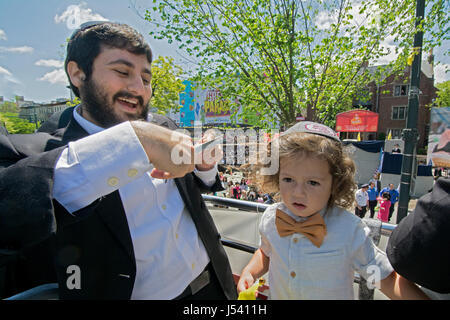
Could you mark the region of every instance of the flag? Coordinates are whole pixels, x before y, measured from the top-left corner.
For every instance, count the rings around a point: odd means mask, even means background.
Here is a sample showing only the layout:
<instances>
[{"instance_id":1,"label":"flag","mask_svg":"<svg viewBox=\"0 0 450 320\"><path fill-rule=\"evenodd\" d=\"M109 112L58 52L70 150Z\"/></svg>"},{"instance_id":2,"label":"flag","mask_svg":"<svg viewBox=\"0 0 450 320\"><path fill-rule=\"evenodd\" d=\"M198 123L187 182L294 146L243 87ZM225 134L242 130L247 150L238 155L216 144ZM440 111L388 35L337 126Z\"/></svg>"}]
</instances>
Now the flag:
<instances>
[{"instance_id":1,"label":"flag","mask_svg":"<svg viewBox=\"0 0 450 320\"><path fill-rule=\"evenodd\" d=\"M387 135L387 140L391 140L392 138L391 130L390 129L388 136Z\"/></svg>"}]
</instances>

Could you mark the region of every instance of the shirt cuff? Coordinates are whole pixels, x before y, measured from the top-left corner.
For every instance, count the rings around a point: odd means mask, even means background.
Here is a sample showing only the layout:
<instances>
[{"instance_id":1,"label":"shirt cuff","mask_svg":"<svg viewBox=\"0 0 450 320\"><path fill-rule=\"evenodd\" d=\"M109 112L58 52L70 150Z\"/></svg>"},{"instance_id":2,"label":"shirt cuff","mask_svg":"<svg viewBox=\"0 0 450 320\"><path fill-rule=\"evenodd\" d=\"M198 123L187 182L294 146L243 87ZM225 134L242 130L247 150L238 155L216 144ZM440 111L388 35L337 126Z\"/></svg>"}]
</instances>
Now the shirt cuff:
<instances>
[{"instance_id":1,"label":"shirt cuff","mask_svg":"<svg viewBox=\"0 0 450 320\"><path fill-rule=\"evenodd\" d=\"M200 171L196 168L194 168L194 171L193 171L196 176L201 179L203 183L209 187L213 185L214 184L216 180L216 176L218 172L218 167L217 162L214 167L212 169L205 171Z\"/></svg>"},{"instance_id":2,"label":"shirt cuff","mask_svg":"<svg viewBox=\"0 0 450 320\"><path fill-rule=\"evenodd\" d=\"M84 138L69 143L56 164L55 173L54 198L64 206L70 213L87 206L97 199L116 190L141 176L152 168L144 149L129 122L125 122Z\"/></svg>"}]
</instances>

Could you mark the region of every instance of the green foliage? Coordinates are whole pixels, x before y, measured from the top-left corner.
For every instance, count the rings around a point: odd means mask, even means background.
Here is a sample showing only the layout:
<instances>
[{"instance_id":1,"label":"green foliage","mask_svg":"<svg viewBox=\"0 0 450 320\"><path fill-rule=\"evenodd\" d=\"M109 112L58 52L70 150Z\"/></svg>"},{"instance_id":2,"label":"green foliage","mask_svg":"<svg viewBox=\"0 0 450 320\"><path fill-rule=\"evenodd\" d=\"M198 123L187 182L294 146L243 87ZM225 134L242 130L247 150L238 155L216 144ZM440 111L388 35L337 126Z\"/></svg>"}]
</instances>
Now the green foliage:
<instances>
[{"instance_id":1,"label":"green foliage","mask_svg":"<svg viewBox=\"0 0 450 320\"><path fill-rule=\"evenodd\" d=\"M81 99L79 97L75 97L73 100L69 101L66 102L66 106L67 105L70 107L74 107L79 104L81 103Z\"/></svg>"},{"instance_id":2,"label":"green foliage","mask_svg":"<svg viewBox=\"0 0 450 320\"><path fill-rule=\"evenodd\" d=\"M17 112L19 111L16 103L14 102L6 101L1 104L0 105L0 112Z\"/></svg>"},{"instance_id":3,"label":"green foliage","mask_svg":"<svg viewBox=\"0 0 450 320\"><path fill-rule=\"evenodd\" d=\"M6 129L7 129L10 134L20 134L32 133L36 130L36 125L18 117L18 113L6 112L0 112L0 121L5 124Z\"/></svg>"},{"instance_id":4,"label":"green foliage","mask_svg":"<svg viewBox=\"0 0 450 320\"><path fill-rule=\"evenodd\" d=\"M437 92L437 97L435 100L435 105L433 106L440 107L450 107L450 80L434 85L440 90L438 91Z\"/></svg>"},{"instance_id":5,"label":"green foliage","mask_svg":"<svg viewBox=\"0 0 450 320\"><path fill-rule=\"evenodd\" d=\"M381 84L388 69L391 74L403 70L410 55L415 28L415 0L367 0L359 2L344 0L303 1L299 0L157 0L153 0L144 17L154 25L150 34L156 39L165 39L170 43L175 42L191 57L195 57L198 63L193 81L212 88L219 88L223 96L229 100L238 102L244 107L243 116L260 113L259 121L261 126L274 118L278 118L283 126L294 123L297 114L310 110L316 115L314 120L333 125L335 114L352 108L352 101L359 98L360 89L372 82ZM424 40L424 50L441 45L443 40L448 39L448 1L442 0L428 1L426 20L418 28L430 36ZM392 52L382 45L385 38L395 42L398 59L385 66L374 71L366 68L367 64L388 56Z\"/></svg>"},{"instance_id":6,"label":"green foliage","mask_svg":"<svg viewBox=\"0 0 450 320\"><path fill-rule=\"evenodd\" d=\"M150 103L152 107L157 108L157 112L163 114L169 111L175 111L179 109L179 93L185 89L185 86L180 78L183 74L182 68L173 63L174 58L159 56L152 64L152 90L153 94Z\"/></svg>"}]
</instances>

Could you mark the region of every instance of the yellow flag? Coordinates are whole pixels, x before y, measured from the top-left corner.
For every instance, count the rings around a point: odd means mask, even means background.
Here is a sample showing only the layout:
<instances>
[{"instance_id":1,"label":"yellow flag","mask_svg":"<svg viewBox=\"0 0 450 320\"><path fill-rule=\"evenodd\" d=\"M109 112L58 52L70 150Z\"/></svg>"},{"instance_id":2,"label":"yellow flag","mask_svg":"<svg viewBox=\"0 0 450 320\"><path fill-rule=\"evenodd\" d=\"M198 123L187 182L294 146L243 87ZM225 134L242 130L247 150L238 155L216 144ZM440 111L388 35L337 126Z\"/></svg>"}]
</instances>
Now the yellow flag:
<instances>
[{"instance_id":1,"label":"yellow flag","mask_svg":"<svg viewBox=\"0 0 450 320\"><path fill-rule=\"evenodd\" d=\"M361 141L361 137L359 132L358 131L357 141Z\"/></svg>"},{"instance_id":2,"label":"yellow flag","mask_svg":"<svg viewBox=\"0 0 450 320\"><path fill-rule=\"evenodd\" d=\"M390 129L388 136L387 135L387 140L391 140L392 138L391 130Z\"/></svg>"}]
</instances>

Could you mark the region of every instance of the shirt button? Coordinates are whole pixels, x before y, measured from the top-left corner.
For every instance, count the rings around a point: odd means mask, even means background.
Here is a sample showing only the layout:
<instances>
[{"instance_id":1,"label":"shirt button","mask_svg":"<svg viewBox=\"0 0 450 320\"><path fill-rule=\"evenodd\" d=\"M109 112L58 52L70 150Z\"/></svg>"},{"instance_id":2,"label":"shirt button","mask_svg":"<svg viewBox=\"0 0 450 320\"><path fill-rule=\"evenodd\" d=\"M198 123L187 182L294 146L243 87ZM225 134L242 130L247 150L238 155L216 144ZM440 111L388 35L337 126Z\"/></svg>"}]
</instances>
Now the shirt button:
<instances>
[{"instance_id":1,"label":"shirt button","mask_svg":"<svg viewBox=\"0 0 450 320\"><path fill-rule=\"evenodd\" d=\"M167 209L166 205L162 205L162 209L165 210Z\"/></svg>"},{"instance_id":2,"label":"shirt button","mask_svg":"<svg viewBox=\"0 0 450 320\"><path fill-rule=\"evenodd\" d=\"M296 274L293 270L290 274L291 277L294 278L296 277Z\"/></svg>"},{"instance_id":3,"label":"shirt button","mask_svg":"<svg viewBox=\"0 0 450 320\"><path fill-rule=\"evenodd\" d=\"M195 263L192 263L192 268L194 271L195 267Z\"/></svg>"},{"instance_id":4,"label":"shirt button","mask_svg":"<svg viewBox=\"0 0 450 320\"><path fill-rule=\"evenodd\" d=\"M293 238L293 242L296 243L298 243L298 238Z\"/></svg>"},{"instance_id":5,"label":"shirt button","mask_svg":"<svg viewBox=\"0 0 450 320\"><path fill-rule=\"evenodd\" d=\"M129 169L128 172L128 176L132 178L133 177L134 177L138 174L138 170L136 169Z\"/></svg>"},{"instance_id":6,"label":"shirt button","mask_svg":"<svg viewBox=\"0 0 450 320\"><path fill-rule=\"evenodd\" d=\"M177 240L179 236L179 235L177 232L175 236Z\"/></svg>"},{"instance_id":7,"label":"shirt button","mask_svg":"<svg viewBox=\"0 0 450 320\"><path fill-rule=\"evenodd\" d=\"M112 187L116 186L119 182L119 179L116 177L110 177L107 181L108 185Z\"/></svg>"}]
</instances>

